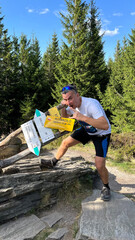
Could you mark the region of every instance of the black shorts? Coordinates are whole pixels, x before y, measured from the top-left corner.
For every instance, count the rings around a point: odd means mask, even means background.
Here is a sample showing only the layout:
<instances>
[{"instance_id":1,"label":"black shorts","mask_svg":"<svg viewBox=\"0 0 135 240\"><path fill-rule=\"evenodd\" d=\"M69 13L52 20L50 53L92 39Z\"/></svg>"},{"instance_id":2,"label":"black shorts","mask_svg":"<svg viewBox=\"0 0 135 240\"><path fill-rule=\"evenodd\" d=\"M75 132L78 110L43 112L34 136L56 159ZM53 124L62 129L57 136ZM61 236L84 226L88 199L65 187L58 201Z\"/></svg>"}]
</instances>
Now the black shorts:
<instances>
[{"instance_id":1,"label":"black shorts","mask_svg":"<svg viewBox=\"0 0 135 240\"><path fill-rule=\"evenodd\" d=\"M110 135L112 134L103 135L105 136L93 135L89 135L83 127L78 128L80 129L75 130L73 134L70 136L80 142L84 145L90 141L92 141L95 147L96 152L96 156L103 157L105 158L107 153L108 148L110 140Z\"/></svg>"}]
</instances>

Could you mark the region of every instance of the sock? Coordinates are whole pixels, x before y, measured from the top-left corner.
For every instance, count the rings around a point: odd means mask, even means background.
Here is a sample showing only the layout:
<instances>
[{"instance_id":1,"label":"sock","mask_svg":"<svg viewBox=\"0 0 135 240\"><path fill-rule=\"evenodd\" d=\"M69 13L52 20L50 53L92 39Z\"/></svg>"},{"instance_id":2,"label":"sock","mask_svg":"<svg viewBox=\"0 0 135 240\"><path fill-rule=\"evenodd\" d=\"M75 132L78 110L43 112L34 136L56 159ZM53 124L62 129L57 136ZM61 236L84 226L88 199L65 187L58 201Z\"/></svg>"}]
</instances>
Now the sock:
<instances>
[{"instance_id":1,"label":"sock","mask_svg":"<svg viewBox=\"0 0 135 240\"><path fill-rule=\"evenodd\" d=\"M105 184L102 184L109 189L110 189L109 184L109 183Z\"/></svg>"},{"instance_id":2,"label":"sock","mask_svg":"<svg viewBox=\"0 0 135 240\"><path fill-rule=\"evenodd\" d=\"M53 158L52 160L54 167L58 161L56 158Z\"/></svg>"}]
</instances>

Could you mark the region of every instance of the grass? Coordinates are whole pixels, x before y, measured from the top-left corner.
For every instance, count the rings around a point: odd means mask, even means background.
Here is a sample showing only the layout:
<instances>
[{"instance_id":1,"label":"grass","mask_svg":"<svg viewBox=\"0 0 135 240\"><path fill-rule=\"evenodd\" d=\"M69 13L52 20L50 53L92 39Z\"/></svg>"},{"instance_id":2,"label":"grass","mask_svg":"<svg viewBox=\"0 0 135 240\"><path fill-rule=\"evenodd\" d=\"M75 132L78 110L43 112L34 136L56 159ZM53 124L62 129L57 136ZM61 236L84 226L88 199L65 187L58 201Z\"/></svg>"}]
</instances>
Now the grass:
<instances>
[{"instance_id":1,"label":"grass","mask_svg":"<svg viewBox=\"0 0 135 240\"><path fill-rule=\"evenodd\" d=\"M131 157L130 157L125 160L124 157L124 153L123 153L120 151L110 148L109 148L107 156L107 165L111 167L116 167L121 171L125 172L129 174L134 174L135 172L135 158Z\"/></svg>"},{"instance_id":2,"label":"grass","mask_svg":"<svg viewBox=\"0 0 135 240\"><path fill-rule=\"evenodd\" d=\"M52 233L53 233L54 230L50 228L46 228L40 232L37 236L32 239L34 240L44 240Z\"/></svg>"},{"instance_id":3,"label":"grass","mask_svg":"<svg viewBox=\"0 0 135 240\"><path fill-rule=\"evenodd\" d=\"M64 201L67 204L69 204L75 209L79 212L81 207L81 203L83 199L89 195L91 195L92 191L92 182L90 174L87 174L73 181L74 182L65 183L62 189L60 189L58 195L58 199L60 199L60 201Z\"/></svg>"},{"instance_id":4,"label":"grass","mask_svg":"<svg viewBox=\"0 0 135 240\"><path fill-rule=\"evenodd\" d=\"M79 229L78 222L76 220L73 225L73 238L75 239L77 232L78 234Z\"/></svg>"},{"instance_id":5,"label":"grass","mask_svg":"<svg viewBox=\"0 0 135 240\"><path fill-rule=\"evenodd\" d=\"M120 170L129 174L135 174L135 162L131 161L131 162L122 161L124 162L118 162L109 157L107 159L107 165L109 166L116 167Z\"/></svg>"}]
</instances>

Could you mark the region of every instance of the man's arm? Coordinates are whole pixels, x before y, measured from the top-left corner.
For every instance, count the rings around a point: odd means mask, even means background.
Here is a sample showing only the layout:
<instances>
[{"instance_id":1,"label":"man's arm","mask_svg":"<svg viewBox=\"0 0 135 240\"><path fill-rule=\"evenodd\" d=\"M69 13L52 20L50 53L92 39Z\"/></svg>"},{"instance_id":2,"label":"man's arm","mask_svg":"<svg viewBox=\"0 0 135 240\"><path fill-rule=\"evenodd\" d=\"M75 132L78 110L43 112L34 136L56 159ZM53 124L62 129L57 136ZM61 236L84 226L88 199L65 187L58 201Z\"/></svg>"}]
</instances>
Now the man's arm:
<instances>
[{"instance_id":1,"label":"man's arm","mask_svg":"<svg viewBox=\"0 0 135 240\"><path fill-rule=\"evenodd\" d=\"M108 130L109 126L107 121L105 117L103 116L97 119L92 119L94 118L87 117L83 115L82 119L84 120L81 120L89 124L98 129L107 130Z\"/></svg>"},{"instance_id":2,"label":"man's arm","mask_svg":"<svg viewBox=\"0 0 135 240\"><path fill-rule=\"evenodd\" d=\"M94 127L98 129L107 130L108 130L109 126L107 121L105 117L103 116L99 117L98 119L94 119L90 117L85 116L77 111L78 110L72 109L74 113L72 117L70 118L73 118L79 121L83 121Z\"/></svg>"}]
</instances>

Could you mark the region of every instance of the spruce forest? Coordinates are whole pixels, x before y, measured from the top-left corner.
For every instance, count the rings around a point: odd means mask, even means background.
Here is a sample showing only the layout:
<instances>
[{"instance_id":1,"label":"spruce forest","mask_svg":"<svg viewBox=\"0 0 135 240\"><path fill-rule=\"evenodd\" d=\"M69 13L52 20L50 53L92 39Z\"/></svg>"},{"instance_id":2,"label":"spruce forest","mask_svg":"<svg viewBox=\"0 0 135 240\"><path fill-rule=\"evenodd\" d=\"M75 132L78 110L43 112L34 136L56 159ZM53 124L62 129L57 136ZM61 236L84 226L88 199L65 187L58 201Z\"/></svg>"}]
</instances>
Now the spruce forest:
<instances>
[{"instance_id":1,"label":"spruce forest","mask_svg":"<svg viewBox=\"0 0 135 240\"><path fill-rule=\"evenodd\" d=\"M0 136L7 134L17 129L23 123L33 118L36 109L45 112L49 108L61 102L61 89L69 83L75 83L80 93L83 96L95 98L99 100L104 108L111 122L113 131L119 133L135 132L135 29L131 29L128 39L124 38L121 46L118 40L114 55L114 59L109 59L107 64L104 56L104 48L103 35L100 35L101 23L98 10L93 0L88 5L81 0L65 0L68 14L64 16L61 12L61 23L64 29L63 34L64 39L60 47L56 32L53 35L51 41L42 58L38 39L35 37L28 39L24 32L18 39L15 35L10 37L7 30L3 23L4 18L2 14L2 8L0 15Z\"/></svg>"}]
</instances>

